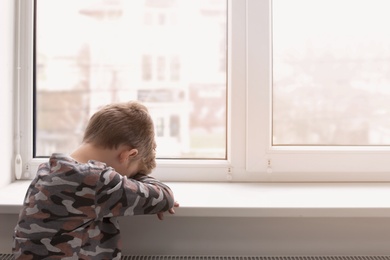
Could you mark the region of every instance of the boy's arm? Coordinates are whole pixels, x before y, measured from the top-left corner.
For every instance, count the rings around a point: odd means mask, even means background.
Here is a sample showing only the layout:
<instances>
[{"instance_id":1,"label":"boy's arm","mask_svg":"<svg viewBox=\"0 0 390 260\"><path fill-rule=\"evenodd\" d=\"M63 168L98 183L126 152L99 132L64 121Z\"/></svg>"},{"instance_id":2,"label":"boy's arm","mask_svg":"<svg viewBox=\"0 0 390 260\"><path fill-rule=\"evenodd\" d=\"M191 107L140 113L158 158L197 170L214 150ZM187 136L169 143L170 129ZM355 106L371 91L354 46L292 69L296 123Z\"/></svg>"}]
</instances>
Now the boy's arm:
<instances>
[{"instance_id":1,"label":"boy's arm","mask_svg":"<svg viewBox=\"0 0 390 260\"><path fill-rule=\"evenodd\" d=\"M138 174L135 176L132 177L135 179L141 181L149 182L152 181L157 181L153 178L148 178L148 177L150 173L146 174ZM174 201L173 207L172 207L167 211L171 214L175 214L175 212L174 208L175 208L179 207L179 203L176 201ZM164 211L161 211L157 213L157 217L161 220L165 219L164 218Z\"/></svg>"},{"instance_id":2,"label":"boy's arm","mask_svg":"<svg viewBox=\"0 0 390 260\"><path fill-rule=\"evenodd\" d=\"M139 174L130 179L122 176L111 169L105 171L101 174L99 184L96 190L96 211L99 217L106 217L132 215L155 214L161 214L161 212L169 211L172 212L172 208L176 205L174 201L174 197L170 188L165 184L149 176Z\"/></svg>"}]
</instances>

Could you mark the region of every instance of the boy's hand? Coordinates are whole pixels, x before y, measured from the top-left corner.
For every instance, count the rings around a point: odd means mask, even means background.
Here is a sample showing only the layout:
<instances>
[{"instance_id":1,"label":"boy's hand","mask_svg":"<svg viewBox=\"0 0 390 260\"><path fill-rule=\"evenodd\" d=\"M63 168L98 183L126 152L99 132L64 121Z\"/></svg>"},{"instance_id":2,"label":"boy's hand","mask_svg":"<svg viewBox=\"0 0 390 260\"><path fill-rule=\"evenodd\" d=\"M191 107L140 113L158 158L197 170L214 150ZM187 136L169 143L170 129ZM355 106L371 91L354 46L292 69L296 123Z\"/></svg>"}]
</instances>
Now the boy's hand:
<instances>
[{"instance_id":1,"label":"boy's hand","mask_svg":"<svg viewBox=\"0 0 390 260\"><path fill-rule=\"evenodd\" d=\"M173 208L172 208L167 211L171 214L175 214L175 212L174 208L175 208L179 207L179 203L176 201L175 200ZM160 212L156 214L158 215L157 216L159 220L163 220L164 218L164 212Z\"/></svg>"}]
</instances>

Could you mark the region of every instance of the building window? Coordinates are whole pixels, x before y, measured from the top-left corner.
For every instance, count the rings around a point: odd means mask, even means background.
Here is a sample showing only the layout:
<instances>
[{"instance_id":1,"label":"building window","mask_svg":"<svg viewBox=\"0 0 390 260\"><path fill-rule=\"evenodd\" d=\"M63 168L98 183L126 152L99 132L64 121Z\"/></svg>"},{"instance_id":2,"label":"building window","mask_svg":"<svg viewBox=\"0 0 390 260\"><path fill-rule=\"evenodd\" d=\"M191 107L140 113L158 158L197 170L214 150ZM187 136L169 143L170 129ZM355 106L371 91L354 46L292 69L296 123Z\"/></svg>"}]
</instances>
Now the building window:
<instances>
[{"instance_id":1,"label":"building window","mask_svg":"<svg viewBox=\"0 0 390 260\"><path fill-rule=\"evenodd\" d=\"M180 58L177 56L172 56L170 60L170 80L173 81L179 81L180 79L180 70L181 72L180 65ZM226 67L226 62L225 65Z\"/></svg>"},{"instance_id":2,"label":"building window","mask_svg":"<svg viewBox=\"0 0 390 260\"><path fill-rule=\"evenodd\" d=\"M166 68L166 60L164 56L158 56L157 59L157 67L156 65L157 73L157 80L159 81L163 81L165 80Z\"/></svg>"},{"instance_id":3,"label":"building window","mask_svg":"<svg viewBox=\"0 0 390 260\"><path fill-rule=\"evenodd\" d=\"M153 69L152 64L152 57L149 55L143 55L142 58L142 79L145 81L150 81L152 78L152 73Z\"/></svg>"},{"instance_id":4,"label":"building window","mask_svg":"<svg viewBox=\"0 0 390 260\"><path fill-rule=\"evenodd\" d=\"M175 115L171 115L170 118L170 136L173 137L180 137L180 116Z\"/></svg>"},{"instance_id":5,"label":"building window","mask_svg":"<svg viewBox=\"0 0 390 260\"><path fill-rule=\"evenodd\" d=\"M159 117L157 118L156 118L154 123L155 123L156 132L156 136L159 137L165 136L164 135L164 129L165 127L164 122L164 118Z\"/></svg>"}]
</instances>

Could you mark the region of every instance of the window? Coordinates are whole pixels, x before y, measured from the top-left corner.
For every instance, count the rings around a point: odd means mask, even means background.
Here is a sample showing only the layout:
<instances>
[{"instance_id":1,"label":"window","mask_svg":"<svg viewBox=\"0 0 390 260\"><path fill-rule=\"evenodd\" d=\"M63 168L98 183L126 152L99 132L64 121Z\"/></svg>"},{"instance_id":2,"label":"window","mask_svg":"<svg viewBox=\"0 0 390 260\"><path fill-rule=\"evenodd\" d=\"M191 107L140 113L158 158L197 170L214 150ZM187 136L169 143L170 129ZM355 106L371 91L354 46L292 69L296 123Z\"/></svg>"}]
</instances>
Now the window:
<instances>
[{"instance_id":1,"label":"window","mask_svg":"<svg viewBox=\"0 0 390 260\"><path fill-rule=\"evenodd\" d=\"M136 99L146 103L154 117L158 147L158 166L155 173L161 180L250 181L379 181L390 180L389 146L390 136L387 115L390 110L388 106L390 39L386 24L390 24L384 12L386 1L372 0L353 2L348 0L328 1L288 0L250 0L244 1L222 0L188 1L170 0L118 1L35 0L35 12L36 26L34 27L34 5L28 1L23 2L21 21L21 56L26 67L21 69L21 103L22 155L26 179L30 178L39 163L53 151L74 149L80 141L80 136L90 115L100 106L109 102ZM34 28L37 37L34 45ZM60 15L67 14L67 20Z\"/></svg>"},{"instance_id":2,"label":"window","mask_svg":"<svg viewBox=\"0 0 390 260\"><path fill-rule=\"evenodd\" d=\"M364 181L389 180L389 151L387 129L390 129L385 118L390 108L386 101L390 87L390 79L388 75L390 36L386 27L389 19L384 10L386 1L335 1L275 0L271 2L263 1L249 1L248 14L248 88L249 106L248 151L255 151L247 159L247 171L264 171L264 179L274 180L309 181ZM266 10L260 19L260 10ZM254 102L262 102L259 107Z\"/></svg>"},{"instance_id":3,"label":"window","mask_svg":"<svg viewBox=\"0 0 390 260\"><path fill-rule=\"evenodd\" d=\"M26 170L33 175L37 165L54 152L69 153L80 144L83 132L90 116L101 106L113 102L138 99L148 107L156 126L157 158L161 161L160 165L174 165L196 159L196 165L205 161L208 166L226 169L228 164L227 119L227 65L221 70L220 60L227 60L227 0L185 1L160 0L126 1L93 0L86 2L71 0L36 0L31 3L22 3L23 15L19 18L23 28L22 34L26 49L23 58L32 67L23 71L27 102L24 111L32 111L27 114L26 134L21 142L28 147L23 155ZM209 93L217 92L217 98L212 94L199 99L199 91ZM207 111L200 120L198 110Z\"/></svg>"},{"instance_id":4,"label":"window","mask_svg":"<svg viewBox=\"0 0 390 260\"><path fill-rule=\"evenodd\" d=\"M35 0L35 69L33 73L40 76L34 79L34 118L35 126L33 133L34 157L47 157L53 152L71 152L81 141L83 131L89 118L100 106L112 102L138 99L148 106L154 120L162 116L169 120L170 132L168 136L156 136L158 158L226 159L226 142L218 142L218 147L210 146L208 142L202 141L212 138L226 141L226 68L222 72L218 64L221 55L226 56L217 47L224 48L219 44L222 39L226 39L227 0L183 2L179 1L107 1L95 0L87 2L63 0ZM202 121L197 120L197 111L190 108L200 101L188 94L200 90L210 92L219 91L219 99L213 99L213 107L206 96L201 108L209 111L210 116L204 117ZM141 12L156 14L157 22L150 24ZM222 119L216 125L212 115L221 109L225 111ZM167 23L167 17L177 17L177 23ZM178 72L176 63L183 63L183 69ZM173 78L169 76L171 70L180 75ZM176 57L175 63L168 63L171 57ZM197 152L199 146L203 148L202 153ZM199 46L198 39L202 39L203 45ZM196 26L196 30L191 30L192 26ZM142 73L137 69L142 67ZM169 64L175 67L169 68Z\"/></svg>"},{"instance_id":5,"label":"window","mask_svg":"<svg viewBox=\"0 0 390 260\"><path fill-rule=\"evenodd\" d=\"M390 24L390 18L384 10L385 1L319 1L297 0L293 1L275 0L273 6L273 145L278 146L294 145L349 146L385 146L390 144L390 123L388 119L390 114L390 48L390 35L387 31L386 24ZM299 11L299 17L295 16Z\"/></svg>"}]
</instances>

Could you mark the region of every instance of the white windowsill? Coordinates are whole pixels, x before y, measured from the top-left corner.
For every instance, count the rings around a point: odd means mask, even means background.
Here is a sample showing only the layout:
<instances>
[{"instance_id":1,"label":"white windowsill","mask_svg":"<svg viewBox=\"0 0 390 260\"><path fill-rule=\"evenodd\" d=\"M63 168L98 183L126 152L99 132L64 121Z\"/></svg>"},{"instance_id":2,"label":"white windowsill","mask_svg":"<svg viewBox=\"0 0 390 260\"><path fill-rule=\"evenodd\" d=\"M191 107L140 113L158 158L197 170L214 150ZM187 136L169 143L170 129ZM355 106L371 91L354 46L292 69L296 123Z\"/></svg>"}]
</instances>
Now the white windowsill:
<instances>
[{"instance_id":1,"label":"white windowsill","mask_svg":"<svg viewBox=\"0 0 390 260\"><path fill-rule=\"evenodd\" d=\"M176 216L217 217L390 217L390 183L234 183L168 182L180 204L180 208L176 209ZM0 214L18 214L26 191L30 181L17 181L0 189Z\"/></svg>"}]
</instances>

